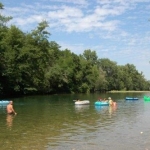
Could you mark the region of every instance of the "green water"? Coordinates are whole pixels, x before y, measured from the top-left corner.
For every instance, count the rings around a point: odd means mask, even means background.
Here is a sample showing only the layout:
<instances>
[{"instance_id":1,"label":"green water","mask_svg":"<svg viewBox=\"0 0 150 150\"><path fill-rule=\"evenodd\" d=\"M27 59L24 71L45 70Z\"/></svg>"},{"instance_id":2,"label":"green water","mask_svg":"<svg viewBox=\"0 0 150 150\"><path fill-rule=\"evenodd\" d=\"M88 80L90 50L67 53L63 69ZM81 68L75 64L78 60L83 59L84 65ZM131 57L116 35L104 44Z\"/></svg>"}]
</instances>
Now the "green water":
<instances>
[{"instance_id":1,"label":"green water","mask_svg":"<svg viewBox=\"0 0 150 150\"><path fill-rule=\"evenodd\" d=\"M143 97L145 95L150 95L150 93L122 93L100 94L95 94L62 95L42 96L33 96L13 99L14 103L14 107L17 113L17 116L11 116L6 114L5 107L0 106L0 149L3 150L7 149L14 150L92 150L114 150L118 149L123 150L131 149L140 150L150 149L150 126L149 128L150 120L150 102L144 102ZM108 106L102 107L97 107L93 104L99 97L104 98L113 97L111 98L117 102L117 107L113 108ZM76 106L73 100L78 99L85 100L90 100L90 105L80 106ZM126 101L125 98L127 96L137 97L140 99L136 101Z\"/></svg>"}]
</instances>

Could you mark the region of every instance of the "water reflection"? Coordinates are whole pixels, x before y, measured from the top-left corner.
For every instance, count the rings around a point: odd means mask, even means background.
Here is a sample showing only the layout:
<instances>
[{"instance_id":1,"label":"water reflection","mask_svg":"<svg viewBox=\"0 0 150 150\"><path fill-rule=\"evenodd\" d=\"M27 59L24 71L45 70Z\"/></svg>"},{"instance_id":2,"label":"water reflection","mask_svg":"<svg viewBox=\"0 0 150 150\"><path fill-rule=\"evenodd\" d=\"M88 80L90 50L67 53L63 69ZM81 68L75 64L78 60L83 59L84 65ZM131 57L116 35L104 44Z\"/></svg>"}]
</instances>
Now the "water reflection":
<instances>
[{"instance_id":1,"label":"water reflection","mask_svg":"<svg viewBox=\"0 0 150 150\"><path fill-rule=\"evenodd\" d=\"M117 108L117 106L109 106L109 113L111 117L112 115L116 110Z\"/></svg>"},{"instance_id":2,"label":"water reflection","mask_svg":"<svg viewBox=\"0 0 150 150\"><path fill-rule=\"evenodd\" d=\"M6 112L6 106L0 105L0 114L5 114Z\"/></svg>"},{"instance_id":3,"label":"water reflection","mask_svg":"<svg viewBox=\"0 0 150 150\"><path fill-rule=\"evenodd\" d=\"M107 106L95 106L94 103L97 96L93 97L94 98L88 97L88 99L93 99L92 104L88 105L82 105L78 106L72 104L72 101L68 101L74 98L68 98L69 100L55 101L55 98L51 100L45 100L43 104L43 99L49 99L45 97L35 100L30 99L25 102L25 105L20 107L19 102L15 107L18 113L21 114L14 119L15 116L7 116L5 110L0 112L0 127L1 125L0 134L1 132L0 140L1 150L10 149L34 149L39 150L43 149L52 150L74 150L99 150L97 149L114 150L118 149L121 150L125 150L129 149L136 150L145 150L150 148L149 137L150 133L149 128L150 120L149 113L150 107L150 103L146 103L142 100L134 102L128 102L124 101L124 96L118 100L115 96L110 95L117 101L118 106L115 108ZM10 129L12 128L14 130L9 130L6 127L6 119L7 121L7 125ZM61 96L60 99L64 99ZM20 98L20 104L22 101ZM11 132L12 138L9 131Z\"/></svg>"},{"instance_id":4,"label":"water reflection","mask_svg":"<svg viewBox=\"0 0 150 150\"><path fill-rule=\"evenodd\" d=\"M8 128L11 129L13 125L13 121L16 115L8 114L7 113L6 119L6 123Z\"/></svg>"},{"instance_id":5,"label":"water reflection","mask_svg":"<svg viewBox=\"0 0 150 150\"><path fill-rule=\"evenodd\" d=\"M108 110L109 106L96 106L95 104L95 108L97 112L101 112L106 111Z\"/></svg>"},{"instance_id":6,"label":"water reflection","mask_svg":"<svg viewBox=\"0 0 150 150\"><path fill-rule=\"evenodd\" d=\"M108 113L110 116L111 117L114 112L115 112L117 108L117 104L116 106L95 106L96 111L99 113L103 114L104 113Z\"/></svg>"},{"instance_id":7,"label":"water reflection","mask_svg":"<svg viewBox=\"0 0 150 150\"><path fill-rule=\"evenodd\" d=\"M89 109L89 105L75 105L75 111L78 113L85 111L87 111Z\"/></svg>"}]
</instances>

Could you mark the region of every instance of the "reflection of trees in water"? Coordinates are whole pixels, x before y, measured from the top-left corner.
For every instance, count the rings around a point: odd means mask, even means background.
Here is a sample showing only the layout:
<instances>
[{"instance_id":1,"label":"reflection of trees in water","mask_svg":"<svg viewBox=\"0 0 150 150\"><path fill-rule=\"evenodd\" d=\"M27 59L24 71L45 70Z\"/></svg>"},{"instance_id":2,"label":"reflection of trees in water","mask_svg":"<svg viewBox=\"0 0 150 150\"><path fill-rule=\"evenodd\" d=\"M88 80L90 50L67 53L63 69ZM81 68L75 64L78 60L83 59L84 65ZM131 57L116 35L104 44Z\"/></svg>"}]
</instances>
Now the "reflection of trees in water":
<instances>
[{"instance_id":1,"label":"reflection of trees in water","mask_svg":"<svg viewBox=\"0 0 150 150\"><path fill-rule=\"evenodd\" d=\"M110 118L115 111L116 111L117 107L118 106L109 106L109 110Z\"/></svg>"}]
</instances>

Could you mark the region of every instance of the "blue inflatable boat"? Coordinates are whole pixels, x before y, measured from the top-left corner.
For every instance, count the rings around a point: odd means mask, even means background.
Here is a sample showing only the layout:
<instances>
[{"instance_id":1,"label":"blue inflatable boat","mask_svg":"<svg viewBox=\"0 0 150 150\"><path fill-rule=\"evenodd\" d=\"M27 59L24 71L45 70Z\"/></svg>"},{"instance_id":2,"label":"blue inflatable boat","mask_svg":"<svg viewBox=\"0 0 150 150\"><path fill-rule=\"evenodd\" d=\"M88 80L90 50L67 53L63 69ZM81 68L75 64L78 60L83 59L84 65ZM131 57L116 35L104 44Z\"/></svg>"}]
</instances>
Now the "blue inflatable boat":
<instances>
[{"instance_id":1,"label":"blue inflatable boat","mask_svg":"<svg viewBox=\"0 0 150 150\"><path fill-rule=\"evenodd\" d=\"M7 100L0 100L0 105L5 105L9 104L9 101Z\"/></svg>"},{"instance_id":2,"label":"blue inflatable boat","mask_svg":"<svg viewBox=\"0 0 150 150\"><path fill-rule=\"evenodd\" d=\"M109 103L107 102L101 101L97 101L96 103L95 101L95 106L109 106Z\"/></svg>"},{"instance_id":3,"label":"blue inflatable boat","mask_svg":"<svg viewBox=\"0 0 150 150\"><path fill-rule=\"evenodd\" d=\"M124 99L129 100L138 100L138 98L136 97L127 97Z\"/></svg>"}]
</instances>

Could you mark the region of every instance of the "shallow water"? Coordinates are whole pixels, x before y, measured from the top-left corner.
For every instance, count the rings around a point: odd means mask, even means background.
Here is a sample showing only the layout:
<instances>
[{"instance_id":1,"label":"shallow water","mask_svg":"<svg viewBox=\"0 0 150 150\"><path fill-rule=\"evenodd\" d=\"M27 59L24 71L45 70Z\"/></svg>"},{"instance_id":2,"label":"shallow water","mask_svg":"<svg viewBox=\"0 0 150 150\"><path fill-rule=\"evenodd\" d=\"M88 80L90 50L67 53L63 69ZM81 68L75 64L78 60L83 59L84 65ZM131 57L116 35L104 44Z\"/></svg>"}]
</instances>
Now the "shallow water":
<instances>
[{"instance_id":1,"label":"shallow water","mask_svg":"<svg viewBox=\"0 0 150 150\"><path fill-rule=\"evenodd\" d=\"M130 149L135 150L150 150L150 102L144 102L143 97L145 94L150 96L150 93L131 93L127 96L135 96L139 98L139 100L131 101L127 101L123 99L128 95L124 93L125 94L101 94L100 97L107 97L111 96L117 103L117 107L113 107L105 106L102 107L94 106L94 103L99 95L100 94L78 95L64 95L42 96L34 96L30 97L18 98L14 99L14 107L18 114L15 116L11 116L6 114L5 107L0 106L0 149L3 150L7 149L8 150L51 150L99 150L126 150ZM76 106L73 100L77 97L83 99L90 99L90 105Z\"/></svg>"}]
</instances>

